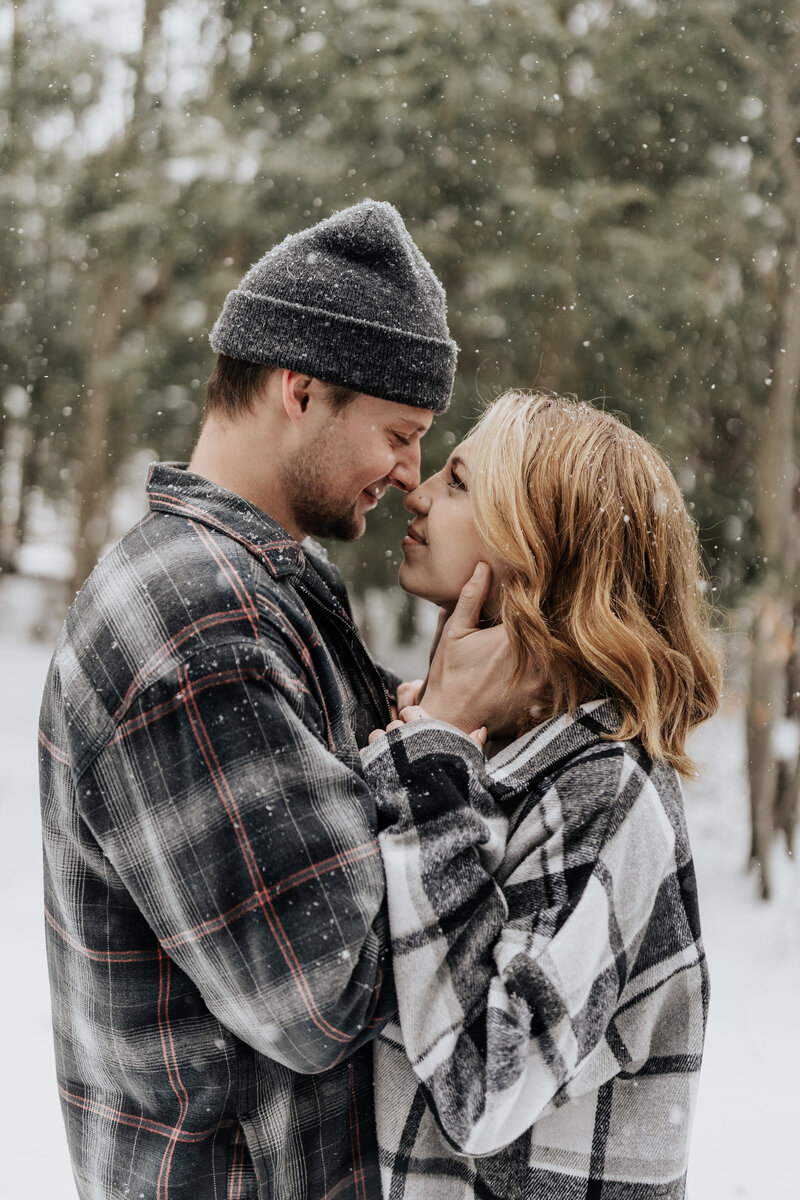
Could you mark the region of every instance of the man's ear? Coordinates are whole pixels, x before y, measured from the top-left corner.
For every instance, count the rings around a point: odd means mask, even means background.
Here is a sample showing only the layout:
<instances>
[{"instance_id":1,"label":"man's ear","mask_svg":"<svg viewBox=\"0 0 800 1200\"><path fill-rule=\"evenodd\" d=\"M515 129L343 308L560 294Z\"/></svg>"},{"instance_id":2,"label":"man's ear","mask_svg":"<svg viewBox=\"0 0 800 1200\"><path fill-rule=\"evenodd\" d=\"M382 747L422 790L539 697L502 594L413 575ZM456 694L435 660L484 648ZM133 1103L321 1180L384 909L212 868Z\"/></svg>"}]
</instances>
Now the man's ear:
<instances>
[{"instance_id":1,"label":"man's ear","mask_svg":"<svg viewBox=\"0 0 800 1200\"><path fill-rule=\"evenodd\" d=\"M309 388L312 381L312 377L286 369L282 373L281 388L282 402L285 411L290 420L294 423L301 421L307 409L309 400Z\"/></svg>"}]
</instances>

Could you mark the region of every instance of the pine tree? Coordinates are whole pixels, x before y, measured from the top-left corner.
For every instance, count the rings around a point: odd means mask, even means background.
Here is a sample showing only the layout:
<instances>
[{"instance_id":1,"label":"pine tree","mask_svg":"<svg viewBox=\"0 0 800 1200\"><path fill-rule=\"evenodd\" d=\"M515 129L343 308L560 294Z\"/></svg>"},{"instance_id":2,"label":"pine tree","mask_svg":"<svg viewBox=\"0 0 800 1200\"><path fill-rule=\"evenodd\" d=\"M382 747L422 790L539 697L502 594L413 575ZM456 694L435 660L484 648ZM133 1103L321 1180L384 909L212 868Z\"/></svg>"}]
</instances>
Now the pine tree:
<instances>
[{"instance_id":1,"label":"pine tree","mask_svg":"<svg viewBox=\"0 0 800 1200\"><path fill-rule=\"evenodd\" d=\"M764 894L774 825L792 844L800 773L794 759L779 769L769 746L776 713L797 717L800 665L794 646L798 341L798 21L776 0L755 7L744 0L622 0L616 5L565 0L389 0L375 6L352 0L146 0L140 52L103 51L81 27L56 20L46 0L25 0L18 12L0 83L0 103L8 129L0 188L3 212L2 339L9 400L15 432L31 445L3 541L9 561L35 484L55 496L81 492L76 583L104 544L116 476L144 446L164 458L187 455L211 358L205 338L227 292L262 253L286 234L366 196L394 202L446 287L451 329L461 348L454 403L424 443L425 469L436 468L487 399L505 386L540 386L593 398L624 415L667 454L700 526L715 593L731 608L751 596L755 646L750 713L754 842ZM358 595L394 582L404 517L398 495L372 515L364 540L332 549ZM103 89L119 75L127 116L111 137L95 138Z\"/></svg>"}]
</instances>

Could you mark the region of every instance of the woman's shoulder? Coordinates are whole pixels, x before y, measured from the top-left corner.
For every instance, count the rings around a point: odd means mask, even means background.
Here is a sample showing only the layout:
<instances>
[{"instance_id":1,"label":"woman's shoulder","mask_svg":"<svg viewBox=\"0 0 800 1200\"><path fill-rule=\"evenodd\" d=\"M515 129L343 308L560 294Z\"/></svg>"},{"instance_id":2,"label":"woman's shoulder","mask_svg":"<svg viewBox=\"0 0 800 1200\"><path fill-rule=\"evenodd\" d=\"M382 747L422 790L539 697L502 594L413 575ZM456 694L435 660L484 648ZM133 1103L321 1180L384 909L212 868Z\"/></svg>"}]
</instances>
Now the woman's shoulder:
<instances>
[{"instance_id":1,"label":"woman's shoulder","mask_svg":"<svg viewBox=\"0 0 800 1200\"><path fill-rule=\"evenodd\" d=\"M573 714L552 719L532 731L489 764L489 773L497 790L498 798L510 819L510 836L529 823L562 829L571 838L592 826L595 838L603 840L621 823L635 816L648 826L671 827L676 835L684 833L681 786L675 769L664 760L653 760L638 739L614 739L612 735L619 726L619 713L612 701L596 701L578 708Z\"/></svg>"},{"instance_id":2,"label":"woman's shoulder","mask_svg":"<svg viewBox=\"0 0 800 1200\"><path fill-rule=\"evenodd\" d=\"M554 780L567 775L577 767L581 771L591 770L611 778L620 771L625 756L638 757L641 747L610 739L620 724L619 711L613 701L600 699L582 704L572 712L556 715L527 731L490 760L488 767L489 776L499 791L506 790L509 795L516 793L544 792Z\"/></svg>"}]
</instances>

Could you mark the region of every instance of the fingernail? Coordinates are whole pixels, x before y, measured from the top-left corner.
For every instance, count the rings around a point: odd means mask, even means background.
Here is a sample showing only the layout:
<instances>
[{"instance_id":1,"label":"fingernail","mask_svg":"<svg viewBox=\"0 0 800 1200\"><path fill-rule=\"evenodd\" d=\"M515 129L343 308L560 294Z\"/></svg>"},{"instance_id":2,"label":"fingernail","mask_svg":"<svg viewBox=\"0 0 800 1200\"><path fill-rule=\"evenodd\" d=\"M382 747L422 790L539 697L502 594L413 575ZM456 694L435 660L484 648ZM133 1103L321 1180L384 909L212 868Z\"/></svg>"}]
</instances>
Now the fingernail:
<instances>
[{"instance_id":1,"label":"fingernail","mask_svg":"<svg viewBox=\"0 0 800 1200\"><path fill-rule=\"evenodd\" d=\"M474 580L478 580L482 579L487 568L487 564L479 560L475 567L472 578Z\"/></svg>"}]
</instances>

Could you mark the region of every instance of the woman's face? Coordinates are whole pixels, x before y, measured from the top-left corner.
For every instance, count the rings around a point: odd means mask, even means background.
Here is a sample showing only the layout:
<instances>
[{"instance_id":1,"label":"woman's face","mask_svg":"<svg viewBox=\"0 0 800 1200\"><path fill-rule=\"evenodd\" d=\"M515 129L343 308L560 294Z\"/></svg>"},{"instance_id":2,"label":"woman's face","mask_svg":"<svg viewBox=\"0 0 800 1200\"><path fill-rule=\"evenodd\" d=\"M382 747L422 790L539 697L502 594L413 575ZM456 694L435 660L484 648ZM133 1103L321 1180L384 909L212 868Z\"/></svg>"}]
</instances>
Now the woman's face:
<instances>
[{"instance_id":1,"label":"woman's face","mask_svg":"<svg viewBox=\"0 0 800 1200\"><path fill-rule=\"evenodd\" d=\"M402 544L404 560L399 573L399 582L404 589L450 611L454 608L462 586L471 576L478 561L487 562L492 569L492 588L484 615L496 616L498 611L499 583L503 573L502 564L481 539L475 526L469 492L472 475L471 462L474 457L474 440L467 437L452 453L442 469L405 497L404 505L414 515Z\"/></svg>"}]
</instances>

